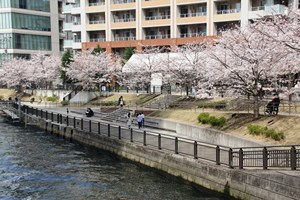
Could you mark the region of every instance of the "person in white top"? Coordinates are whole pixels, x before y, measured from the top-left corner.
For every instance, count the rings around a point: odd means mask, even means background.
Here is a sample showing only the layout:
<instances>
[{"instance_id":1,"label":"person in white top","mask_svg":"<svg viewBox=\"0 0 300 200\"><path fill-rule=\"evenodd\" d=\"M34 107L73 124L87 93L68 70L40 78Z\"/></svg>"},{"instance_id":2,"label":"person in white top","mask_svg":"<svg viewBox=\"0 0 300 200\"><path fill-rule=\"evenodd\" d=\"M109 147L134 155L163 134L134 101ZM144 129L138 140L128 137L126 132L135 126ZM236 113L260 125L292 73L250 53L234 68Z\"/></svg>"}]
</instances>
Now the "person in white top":
<instances>
[{"instance_id":1,"label":"person in white top","mask_svg":"<svg viewBox=\"0 0 300 200\"><path fill-rule=\"evenodd\" d=\"M138 113L137 117L138 127L140 130L142 123L142 118L141 113Z\"/></svg>"},{"instance_id":2,"label":"person in white top","mask_svg":"<svg viewBox=\"0 0 300 200\"><path fill-rule=\"evenodd\" d=\"M141 126L143 129L144 127L145 117L143 111L141 114L142 119Z\"/></svg>"}]
</instances>

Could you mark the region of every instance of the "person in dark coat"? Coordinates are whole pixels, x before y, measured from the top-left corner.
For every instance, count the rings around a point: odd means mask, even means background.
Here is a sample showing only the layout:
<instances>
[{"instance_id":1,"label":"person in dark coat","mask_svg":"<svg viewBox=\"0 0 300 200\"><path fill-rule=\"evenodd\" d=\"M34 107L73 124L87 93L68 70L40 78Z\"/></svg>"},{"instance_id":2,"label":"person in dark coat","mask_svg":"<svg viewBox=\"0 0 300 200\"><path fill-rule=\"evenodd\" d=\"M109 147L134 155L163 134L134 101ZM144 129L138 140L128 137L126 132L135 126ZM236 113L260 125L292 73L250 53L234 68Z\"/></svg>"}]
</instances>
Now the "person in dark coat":
<instances>
[{"instance_id":1,"label":"person in dark coat","mask_svg":"<svg viewBox=\"0 0 300 200\"><path fill-rule=\"evenodd\" d=\"M88 117L92 117L94 114L93 110L91 108L87 108L86 115Z\"/></svg>"}]
</instances>

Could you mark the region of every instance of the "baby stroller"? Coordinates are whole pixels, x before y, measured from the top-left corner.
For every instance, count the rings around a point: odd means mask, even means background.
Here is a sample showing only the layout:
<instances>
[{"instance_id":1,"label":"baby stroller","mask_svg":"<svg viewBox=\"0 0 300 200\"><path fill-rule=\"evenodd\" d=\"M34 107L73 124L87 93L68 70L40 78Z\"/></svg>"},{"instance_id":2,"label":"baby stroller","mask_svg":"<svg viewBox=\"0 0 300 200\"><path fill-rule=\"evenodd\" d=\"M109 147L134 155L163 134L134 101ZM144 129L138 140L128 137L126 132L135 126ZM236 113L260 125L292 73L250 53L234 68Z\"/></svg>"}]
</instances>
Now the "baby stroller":
<instances>
[{"instance_id":1,"label":"baby stroller","mask_svg":"<svg viewBox=\"0 0 300 200\"><path fill-rule=\"evenodd\" d=\"M279 110L278 107L279 109L280 99L278 98L274 98L272 101L268 102L267 106L266 107L266 111L264 111L270 115L277 115Z\"/></svg>"}]
</instances>

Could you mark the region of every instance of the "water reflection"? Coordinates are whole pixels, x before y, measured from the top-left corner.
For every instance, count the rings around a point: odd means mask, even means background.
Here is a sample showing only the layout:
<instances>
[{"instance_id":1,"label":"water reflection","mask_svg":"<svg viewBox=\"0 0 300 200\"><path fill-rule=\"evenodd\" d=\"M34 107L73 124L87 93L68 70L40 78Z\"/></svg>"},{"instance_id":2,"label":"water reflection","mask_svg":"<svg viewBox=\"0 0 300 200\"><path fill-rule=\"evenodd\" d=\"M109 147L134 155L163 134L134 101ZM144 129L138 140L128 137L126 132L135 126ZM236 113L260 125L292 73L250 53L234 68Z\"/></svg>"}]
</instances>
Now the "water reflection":
<instances>
[{"instance_id":1,"label":"water reflection","mask_svg":"<svg viewBox=\"0 0 300 200\"><path fill-rule=\"evenodd\" d=\"M159 173L103 151L92 148L85 147L78 144L70 143L47 133L34 129L30 130L0 122L0 199L10 200L19 199L54 199L70 199L74 200L81 199L130 200L139 200L146 199L153 200L162 199L167 200L224 199L217 194L204 189L200 190L196 189L191 185L187 184L180 180L162 173Z\"/></svg>"}]
</instances>

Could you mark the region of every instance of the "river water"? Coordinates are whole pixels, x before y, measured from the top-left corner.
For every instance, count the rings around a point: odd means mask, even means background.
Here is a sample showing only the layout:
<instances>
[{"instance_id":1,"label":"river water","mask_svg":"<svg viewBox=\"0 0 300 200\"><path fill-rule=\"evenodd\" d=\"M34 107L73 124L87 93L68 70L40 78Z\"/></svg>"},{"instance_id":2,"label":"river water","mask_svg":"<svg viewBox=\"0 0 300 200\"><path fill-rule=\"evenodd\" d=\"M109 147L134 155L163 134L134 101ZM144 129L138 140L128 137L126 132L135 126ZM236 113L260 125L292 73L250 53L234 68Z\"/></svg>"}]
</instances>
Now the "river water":
<instances>
[{"instance_id":1,"label":"river water","mask_svg":"<svg viewBox=\"0 0 300 200\"><path fill-rule=\"evenodd\" d=\"M69 142L45 132L35 129L25 129L19 126L3 123L0 122L0 200L17 200L21 199L28 200L36 199L63 200L71 199L74 200L88 199L115 200L185 200L204 199L209 200L226 199L217 193L201 188L197 188L182 180L131 162L103 151Z\"/></svg>"}]
</instances>

